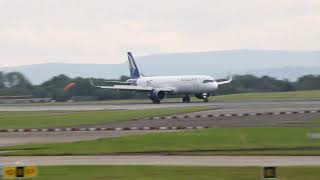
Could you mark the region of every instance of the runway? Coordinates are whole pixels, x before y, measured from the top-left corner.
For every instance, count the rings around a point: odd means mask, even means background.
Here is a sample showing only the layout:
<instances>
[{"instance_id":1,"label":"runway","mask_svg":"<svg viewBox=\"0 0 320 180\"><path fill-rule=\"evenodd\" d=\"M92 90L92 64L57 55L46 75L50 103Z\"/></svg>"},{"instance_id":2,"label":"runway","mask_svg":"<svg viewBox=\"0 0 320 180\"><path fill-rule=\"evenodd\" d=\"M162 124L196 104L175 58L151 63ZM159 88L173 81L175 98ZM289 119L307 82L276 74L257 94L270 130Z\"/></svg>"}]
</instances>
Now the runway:
<instances>
[{"instance_id":1,"label":"runway","mask_svg":"<svg viewBox=\"0 0 320 180\"><path fill-rule=\"evenodd\" d=\"M35 144L52 143L73 142L78 141L95 140L101 138L110 138L126 136L134 135L151 133L158 132L167 132L163 131L141 130L139 131L135 130L129 131L102 131L70 132L22 132L0 133L0 147L20 145L29 144Z\"/></svg>"},{"instance_id":2,"label":"runway","mask_svg":"<svg viewBox=\"0 0 320 180\"><path fill-rule=\"evenodd\" d=\"M134 120L112 123L81 126L73 127L76 128L119 128L119 130L78 132L71 131L67 132L24 132L0 133L0 146L9 146L25 144L45 143L66 142L71 142L87 140L93 140L101 138L109 138L123 136L156 132L169 132L164 130L166 128L179 128L183 127L186 129L189 127L225 128L242 127L288 127L297 126L302 127L311 126L313 127L320 126L320 124L315 124L305 123L306 121L315 120L320 120L320 101L266 101L254 102L250 101L246 102L240 102L199 103L193 103L187 104L177 103L159 104L161 105L151 104L135 104L115 105L119 107L122 106L134 108L141 108L145 107L150 108L154 107L158 108L165 107L182 107L186 105L191 106L195 105L199 106L204 104L216 108L213 110L177 115L183 118L172 118L168 117ZM89 107L109 108L113 105L92 105L88 104L85 109L91 109ZM283 112L301 112L306 110L311 111L317 111L314 113L303 113L279 114ZM83 105L64 105L59 108L68 107L76 108ZM42 107L38 105L27 106L25 108L36 107ZM139 128L146 130L124 130L127 129L134 129ZM52 106L44 106L43 109L47 109ZM1 105L0 109L4 110L5 106ZM151 127L163 130L152 130ZM231 116L231 114L235 114L240 116ZM21 104L16 107L24 107ZM23 108L20 110L26 110Z\"/></svg>"},{"instance_id":3,"label":"runway","mask_svg":"<svg viewBox=\"0 0 320 180\"><path fill-rule=\"evenodd\" d=\"M41 129L40 132L35 132L36 129L27 129L23 133L21 128L18 132L4 132L0 133L0 146L9 146L27 144L65 142L71 142L89 140L93 140L101 138L109 138L132 135L161 132L170 132L180 130L207 128L223 128L246 127L308 127L320 127L320 124L305 123L308 120L320 120L320 111L306 111L300 110L295 113L285 113L284 111L276 110L271 114L268 112L262 112L262 110L256 113L240 114L221 114L221 111L212 110L210 111L199 112L176 116L176 118L171 117L134 120L123 122L93 125L73 128L79 130L73 130L69 128L59 129L49 132L43 132ZM238 113L250 111L241 109ZM106 127L106 131L102 129ZM93 128L99 128L96 130ZM49 129L43 129L47 131Z\"/></svg>"},{"instance_id":4,"label":"runway","mask_svg":"<svg viewBox=\"0 0 320 180\"><path fill-rule=\"evenodd\" d=\"M71 104L65 103L67 104L58 104L60 105L52 104L24 104L4 105L0 105L0 111L62 111L60 110L67 111L81 111L102 110L132 110L145 109L166 108L170 108L189 107L208 106L212 106L215 104L211 103L192 103L188 104L178 103L168 103L156 104L150 103L128 104L101 104L99 103L95 104L69 103Z\"/></svg>"},{"instance_id":5,"label":"runway","mask_svg":"<svg viewBox=\"0 0 320 180\"><path fill-rule=\"evenodd\" d=\"M231 167L264 166L320 166L320 156L176 156L156 155L158 156L150 155L140 155L136 156L46 156L11 157L0 157L1 166L10 165L26 165L49 166L81 165L150 165L173 166L208 166Z\"/></svg>"},{"instance_id":6,"label":"runway","mask_svg":"<svg viewBox=\"0 0 320 180\"><path fill-rule=\"evenodd\" d=\"M320 120L320 111L305 111L311 113L303 113L305 109L295 109L293 112L292 109L284 111L281 109L270 111L261 109L256 111L248 109L239 109L234 111L236 113L230 114L230 110L212 110L200 112L191 113L177 116L162 117L147 119L149 118L144 119L119 122L104 124L100 124L89 126L79 126L79 128L83 127L102 128L124 128L137 127L135 128L152 127L156 128L165 127L195 127L218 128L243 127L272 127L307 126L320 126L320 124L305 123L306 121L315 120Z\"/></svg>"},{"instance_id":7,"label":"runway","mask_svg":"<svg viewBox=\"0 0 320 180\"><path fill-rule=\"evenodd\" d=\"M142 104L80 104L56 105L10 105L8 106L0 105L0 111L23 111L46 110L101 110L124 109L173 108L193 106L203 106L214 107L214 110L191 113L179 115L175 118L169 117L134 120L124 122L101 124L86 127L144 127L148 126L157 127L170 127L205 126L211 128L250 127L311 126L320 126L319 124L306 124L305 121L312 120L320 120L320 101L230 101L228 102L194 103L186 104L179 103L155 104L142 103ZM23 165L40 165L38 166L51 165L166 165L189 166L320 166L320 156L224 156L178 156L156 155L134 155L126 156L121 155L111 156L51 156L47 157L43 156L21 157L0 157L0 161L2 165L10 165L14 164ZM120 131L58 132L26 132L0 133L0 146L8 146L24 144L66 142L72 142L86 140L92 140L102 138L109 138L139 134L158 132L169 132L162 130L126 130ZM299 113L307 110L310 113ZM184 116L179 119L178 116Z\"/></svg>"},{"instance_id":8,"label":"runway","mask_svg":"<svg viewBox=\"0 0 320 180\"><path fill-rule=\"evenodd\" d=\"M112 104L104 103L106 104L98 103L80 103L46 104L0 104L0 111L40 111L59 110L63 111L68 110L73 111L96 110L118 110L125 109L129 110L142 109L167 108L195 107L201 106L214 107L222 109L246 109L250 108L254 109L269 108L312 108L316 106L320 107L320 101L300 100L264 100L260 101L239 101L211 102L205 103L201 102L185 103L165 103L160 104L144 103L136 103Z\"/></svg>"}]
</instances>

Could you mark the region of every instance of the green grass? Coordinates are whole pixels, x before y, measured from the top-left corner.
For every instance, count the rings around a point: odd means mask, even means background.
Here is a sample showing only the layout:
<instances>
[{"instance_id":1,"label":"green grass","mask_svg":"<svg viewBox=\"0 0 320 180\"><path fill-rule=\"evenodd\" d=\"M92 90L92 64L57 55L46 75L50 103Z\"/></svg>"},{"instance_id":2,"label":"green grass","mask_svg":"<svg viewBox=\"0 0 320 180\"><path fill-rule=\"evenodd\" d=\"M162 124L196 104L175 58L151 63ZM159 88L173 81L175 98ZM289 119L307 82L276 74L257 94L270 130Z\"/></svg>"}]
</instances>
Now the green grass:
<instances>
[{"instance_id":1,"label":"green grass","mask_svg":"<svg viewBox=\"0 0 320 180\"><path fill-rule=\"evenodd\" d=\"M310 120L306 121L300 124L320 124L320 120Z\"/></svg>"},{"instance_id":2,"label":"green grass","mask_svg":"<svg viewBox=\"0 0 320 180\"><path fill-rule=\"evenodd\" d=\"M143 180L177 180L181 179L186 180L191 180L195 179L200 180L257 180L261 179L261 168L257 167L192 167L170 166L53 166L49 167L40 167L40 173L38 177L33 180L69 180L73 179L80 180L96 180L109 179L107 180L118 179ZM280 167L278 170L278 180L299 180L303 179L308 180L318 180L320 176L319 171L320 171L320 167Z\"/></svg>"},{"instance_id":3,"label":"green grass","mask_svg":"<svg viewBox=\"0 0 320 180\"><path fill-rule=\"evenodd\" d=\"M282 92L262 93L246 93L227 95L215 96L211 99L216 100L222 101L225 100L255 100L266 99L264 100L273 99L278 99L282 100L293 99L320 99L320 92L319 90L316 90L312 91L302 91L286 92Z\"/></svg>"},{"instance_id":4,"label":"green grass","mask_svg":"<svg viewBox=\"0 0 320 180\"><path fill-rule=\"evenodd\" d=\"M156 109L134 110L117 110L95 111L47 111L25 112L0 112L0 129L15 128L47 128L62 127L84 125L91 125L105 123L124 121L130 120L136 118L141 118L159 116L164 116L206 110L210 109L207 107L189 107L187 108L162 108Z\"/></svg>"},{"instance_id":5,"label":"green grass","mask_svg":"<svg viewBox=\"0 0 320 180\"><path fill-rule=\"evenodd\" d=\"M25 145L13 147L2 147L0 150L26 150L0 154L3 155L92 155L101 154L124 153L160 153L183 154L187 153L194 154L243 154L247 155L252 154L259 154L263 155L267 154L278 155L320 155L320 149L307 149L310 148L320 148L320 140L314 139L310 139L305 135L310 132L315 133L320 133L320 128L230 128L226 129L223 128L219 129L213 129L165 133L148 134L97 140L68 143L38 144L40 145ZM304 150L294 148L308 148Z\"/></svg>"}]
</instances>

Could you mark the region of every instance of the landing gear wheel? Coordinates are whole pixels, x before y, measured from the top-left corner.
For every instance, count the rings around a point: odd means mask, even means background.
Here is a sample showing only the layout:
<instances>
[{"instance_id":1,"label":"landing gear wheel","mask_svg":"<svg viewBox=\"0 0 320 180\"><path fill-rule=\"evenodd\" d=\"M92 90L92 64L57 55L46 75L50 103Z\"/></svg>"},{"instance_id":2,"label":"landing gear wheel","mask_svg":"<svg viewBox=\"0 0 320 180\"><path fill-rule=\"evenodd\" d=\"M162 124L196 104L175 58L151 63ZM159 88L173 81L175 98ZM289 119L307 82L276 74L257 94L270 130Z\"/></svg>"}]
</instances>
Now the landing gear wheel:
<instances>
[{"instance_id":1,"label":"landing gear wheel","mask_svg":"<svg viewBox=\"0 0 320 180\"><path fill-rule=\"evenodd\" d=\"M204 98L204 102L208 102L209 100L207 97L205 100Z\"/></svg>"},{"instance_id":2,"label":"landing gear wheel","mask_svg":"<svg viewBox=\"0 0 320 180\"><path fill-rule=\"evenodd\" d=\"M156 99L150 98L154 104L160 104L161 101Z\"/></svg>"},{"instance_id":3,"label":"landing gear wheel","mask_svg":"<svg viewBox=\"0 0 320 180\"><path fill-rule=\"evenodd\" d=\"M182 102L185 103L190 103L190 97L188 96L186 96L182 98Z\"/></svg>"},{"instance_id":4,"label":"landing gear wheel","mask_svg":"<svg viewBox=\"0 0 320 180\"><path fill-rule=\"evenodd\" d=\"M156 104L160 104L160 100L154 100L153 103Z\"/></svg>"},{"instance_id":5,"label":"landing gear wheel","mask_svg":"<svg viewBox=\"0 0 320 180\"><path fill-rule=\"evenodd\" d=\"M182 100L183 103L186 103L187 102L187 98L185 97L183 97Z\"/></svg>"}]
</instances>

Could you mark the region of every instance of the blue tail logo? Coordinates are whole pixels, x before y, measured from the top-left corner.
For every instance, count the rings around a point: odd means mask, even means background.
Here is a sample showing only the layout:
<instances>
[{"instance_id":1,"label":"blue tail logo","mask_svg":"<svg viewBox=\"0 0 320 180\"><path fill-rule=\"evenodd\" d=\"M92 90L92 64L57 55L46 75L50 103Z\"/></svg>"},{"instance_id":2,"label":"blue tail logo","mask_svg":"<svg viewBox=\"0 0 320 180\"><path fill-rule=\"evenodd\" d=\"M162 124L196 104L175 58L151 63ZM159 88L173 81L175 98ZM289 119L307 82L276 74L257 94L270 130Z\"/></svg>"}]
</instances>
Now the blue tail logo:
<instances>
[{"instance_id":1,"label":"blue tail logo","mask_svg":"<svg viewBox=\"0 0 320 180\"><path fill-rule=\"evenodd\" d=\"M131 79L136 79L140 78L140 74L138 68L132 55L131 52L128 52L128 55L129 67Z\"/></svg>"}]
</instances>

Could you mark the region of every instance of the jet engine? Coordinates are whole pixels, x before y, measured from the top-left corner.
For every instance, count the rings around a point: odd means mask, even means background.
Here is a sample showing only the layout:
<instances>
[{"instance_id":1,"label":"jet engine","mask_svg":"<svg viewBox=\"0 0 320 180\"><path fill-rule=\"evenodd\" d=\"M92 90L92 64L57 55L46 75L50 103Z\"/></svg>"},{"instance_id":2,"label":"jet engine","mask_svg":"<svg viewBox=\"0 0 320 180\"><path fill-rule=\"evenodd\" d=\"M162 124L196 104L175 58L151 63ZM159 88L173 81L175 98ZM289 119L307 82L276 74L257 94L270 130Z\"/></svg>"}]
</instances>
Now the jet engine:
<instances>
[{"instance_id":1,"label":"jet engine","mask_svg":"<svg viewBox=\"0 0 320 180\"><path fill-rule=\"evenodd\" d=\"M150 90L149 97L154 103L160 103L160 101L164 99L166 96L166 92L159 90L155 89L151 91Z\"/></svg>"},{"instance_id":2,"label":"jet engine","mask_svg":"<svg viewBox=\"0 0 320 180\"><path fill-rule=\"evenodd\" d=\"M195 94L195 97L199 99L207 99L212 95L209 93L203 93L201 94Z\"/></svg>"}]
</instances>

